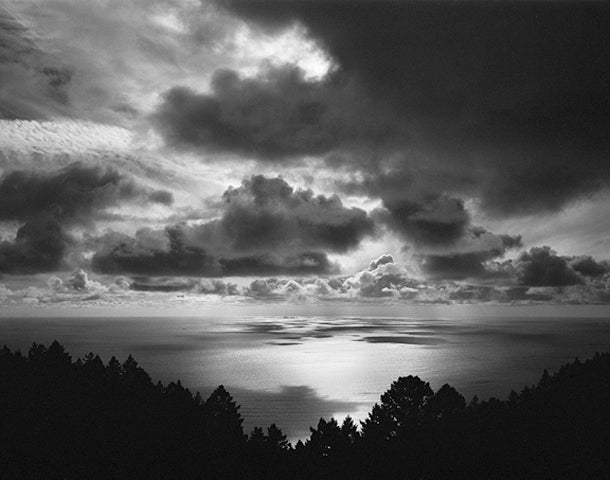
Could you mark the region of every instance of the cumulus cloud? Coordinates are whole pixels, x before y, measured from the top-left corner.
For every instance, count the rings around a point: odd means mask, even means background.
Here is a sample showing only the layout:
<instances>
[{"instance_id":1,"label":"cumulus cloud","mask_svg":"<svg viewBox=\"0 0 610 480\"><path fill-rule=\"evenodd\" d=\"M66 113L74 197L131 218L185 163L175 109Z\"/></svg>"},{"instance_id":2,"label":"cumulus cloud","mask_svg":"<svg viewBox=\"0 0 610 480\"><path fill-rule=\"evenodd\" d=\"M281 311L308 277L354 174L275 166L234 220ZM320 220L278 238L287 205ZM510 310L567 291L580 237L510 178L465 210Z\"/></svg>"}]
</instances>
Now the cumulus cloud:
<instances>
[{"instance_id":1,"label":"cumulus cloud","mask_svg":"<svg viewBox=\"0 0 610 480\"><path fill-rule=\"evenodd\" d=\"M419 201L406 198L397 198L391 195L388 199L382 197L386 210L380 210L378 214L391 228L397 231L417 246L424 246L449 245L453 243L466 233L466 229L470 222L469 216L461 199L444 196L432 196Z\"/></svg>"},{"instance_id":2,"label":"cumulus cloud","mask_svg":"<svg viewBox=\"0 0 610 480\"><path fill-rule=\"evenodd\" d=\"M401 192L398 196L393 189L378 192L383 200L383 207L375 209L374 215L377 220L399 234L406 242L423 273L433 279L458 279L497 276L498 271L490 261L503 257L507 250L522 247L521 235L495 234L471 223L471 218L462 199L443 195L424 195L418 198L417 192Z\"/></svg>"},{"instance_id":3,"label":"cumulus cloud","mask_svg":"<svg viewBox=\"0 0 610 480\"><path fill-rule=\"evenodd\" d=\"M53 271L67 268L63 261L65 255L74 240L64 231L60 223L54 218L48 215L41 215L31 219L18 229L14 241L5 240L0 243L0 272L9 273L33 273Z\"/></svg>"},{"instance_id":4,"label":"cumulus cloud","mask_svg":"<svg viewBox=\"0 0 610 480\"><path fill-rule=\"evenodd\" d=\"M363 96L356 85L334 78L315 80L305 78L305 72L297 67L288 65L280 67L271 66L258 76L244 78L232 70L217 70L211 80L211 93L200 94L188 88L175 87L164 94L164 99L151 119L169 144L182 148L198 148L210 151L228 151L267 160L274 160L301 155L320 155L342 148L352 149L373 142L381 144L388 142L401 133L400 124L389 114ZM386 118L379 122L378 116Z\"/></svg>"},{"instance_id":5,"label":"cumulus cloud","mask_svg":"<svg viewBox=\"0 0 610 480\"><path fill-rule=\"evenodd\" d=\"M295 190L282 178L269 178L259 175L243 181L240 187L230 188L222 195L221 218L194 225L178 224L161 230L141 229L134 237L110 232L99 240L100 247L92 259L93 269L105 273L128 273L140 275L198 275L203 276L317 274L334 272L338 267L328 259L327 252L345 252L356 247L364 237L373 233L374 223L363 210L345 207L338 196L315 195L311 190Z\"/></svg>"},{"instance_id":6,"label":"cumulus cloud","mask_svg":"<svg viewBox=\"0 0 610 480\"><path fill-rule=\"evenodd\" d=\"M566 258L557 255L557 253L548 246L535 247L526 252L522 252L516 260L514 265L516 270L519 283L530 286L559 286L574 285L584 283L583 278L571 267Z\"/></svg>"},{"instance_id":7,"label":"cumulus cloud","mask_svg":"<svg viewBox=\"0 0 610 480\"><path fill-rule=\"evenodd\" d=\"M230 188L224 194L225 209L219 225L226 234L234 249L238 251L248 251L278 247L294 246L297 250L322 248L335 252L344 252L356 247L365 236L374 233L374 223L362 209L345 207L338 196L315 195L311 190L295 190L282 178L266 178L260 174L242 182L240 188Z\"/></svg>"},{"instance_id":8,"label":"cumulus cloud","mask_svg":"<svg viewBox=\"0 0 610 480\"><path fill-rule=\"evenodd\" d=\"M557 287L574 285L601 284L610 272L610 264L606 261L598 262L590 256L579 256L575 257L565 256L560 256L549 246L531 248L528 252L522 252L513 263L519 284L535 287Z\"/></svg>"},{"instance_id":9,"label":"cumulus cloud","mask_svg":"<svg viewBox=\"0 0 610 480\"><path fill-rule=\"evenodd\" d=\"M61 304L71 307L78 306L120 304L129 298L128 286L122 278L91 279L90 274L82 269L78 269L67 276L54 274L48 277L43 275L29 276L28 286L18 285L8 288L0 286L0 303L12 305L25 304L29 305L46 306Z\"/></svg>"},{"instance_id":10,"label":"cumulus cloud","mask_svg":"<svg viewBox=\"0 0 610 480\"><path fill-rule=\"evenodd\" d=\"M588 280L582 277L566 277L542 274L536 283L524 284L525 279L533 283L532 277L524 277L524 270L531 268L531 259L535 257L537 262L548 262L548 258L564 260L565 265L573 258L557 256L545 246L522 253L515 262L496 263L495 283L490 284L442 279L424 279L404 266L397 264L391 255L387 254L371 261L369 267L350 276L295 278L274 278L256 279L240 293L245 296L256 299L302 301L332 301L403 302L417 304L490 303L500 304L561 303L571 304L606 303L610 302L610 272ZM561 279L565 283L559 283L557 278Z\"/></svg>"},{"instance_id":11,"label":"cumulus cloud","mask_svg":"<svg viewBox=\"0 0 610 480\"><path fill-rule=\"evenodd\" d=\"M570 259L569 262L570 267L575 271L586 277L596 278L601 276L610 272L610 263L607 261L598 262L590 256L578 256Z\"/></svg>"},{"instance_id":12,"label":"cumulus cloud","mask_svg":"<svg viewBox=\"0 0 610 480\"><path fill-rule=\"evenodd\" d=\"M518 248L522 246L520 235L513 236L504 234L500 235L494 234L479 227L470 227L467 233L450 247L441 251L433 251L425 253L419 253L415 255L422 271L428 278L437 279L455 279L476 278L480 279L510 277L511 275L507 268L499 264L497 260L503 257L507 250Z\"/></svg>"},{"instance_id":13,"label":"cumulus cloud","mask_svg":"<svg viewBox=\"0 0 610 480\"><path fill-rule=\"evenodd\" d=\"M197 287L197 291L201 293L208 294L226 295L233 296L238 295L240 291L239 287L234 283L224 281L220 279L201 279Z\"/></svg>"},{"instance_id":14,"label":"cumulus cloud","mask_svg":"<svg viewBox=\"0 0 610 480\"><path fill-rule=\"evenodd\" d=\"M421 281L413 278L413 274L403 267L397 265L391 255L387 254L371 261L369 267L351 276L344 276L325 278L318 277L302 278L278 278L256 279L244 290L243 294L250 297L271 299L276 298L290 298L304 300L359 300L388 298L403 299L413 298L422 286Z\"/></svg>"}]
</instances>

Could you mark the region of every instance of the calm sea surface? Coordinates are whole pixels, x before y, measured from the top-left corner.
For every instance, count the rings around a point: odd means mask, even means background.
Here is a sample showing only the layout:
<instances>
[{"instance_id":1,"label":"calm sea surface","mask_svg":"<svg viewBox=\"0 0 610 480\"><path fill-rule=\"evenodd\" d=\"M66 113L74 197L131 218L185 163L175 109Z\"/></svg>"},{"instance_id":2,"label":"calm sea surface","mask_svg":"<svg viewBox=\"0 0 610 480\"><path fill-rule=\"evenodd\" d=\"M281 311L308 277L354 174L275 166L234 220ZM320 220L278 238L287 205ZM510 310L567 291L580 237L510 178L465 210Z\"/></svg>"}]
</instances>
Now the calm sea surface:
<instances>
[{"instance_id":1,"label":"calm sea surface","mask_svg":"<svg viewBox=\"0 0 610 480\"><path fill-rule=\"evenodd\" d=\"M454 385L469 401L472 395L505 397L511 389L520 390L524 385L536 382L545 367L551 371L576 357L587 358L597 351L610 351L610 320L604 316L526 316L521 309L520 315L461 316L344 316L340 315L200 317L44 318L0 318L0 343L26 351L33 341L47 344L57 338L75 358L91 351L100 354L106 362L113 354L122 361L131 353L155 380L166 382L179 379L192 390L199 390L205 398L217 385L224 384L240 405L246 429L276 422L292 440L308 435L308 426L316 424L319 417L342 417L348 414L363 419L374 403L398 376L418 375L436 389L446 382Z\"/></svg>"}]
</instances>

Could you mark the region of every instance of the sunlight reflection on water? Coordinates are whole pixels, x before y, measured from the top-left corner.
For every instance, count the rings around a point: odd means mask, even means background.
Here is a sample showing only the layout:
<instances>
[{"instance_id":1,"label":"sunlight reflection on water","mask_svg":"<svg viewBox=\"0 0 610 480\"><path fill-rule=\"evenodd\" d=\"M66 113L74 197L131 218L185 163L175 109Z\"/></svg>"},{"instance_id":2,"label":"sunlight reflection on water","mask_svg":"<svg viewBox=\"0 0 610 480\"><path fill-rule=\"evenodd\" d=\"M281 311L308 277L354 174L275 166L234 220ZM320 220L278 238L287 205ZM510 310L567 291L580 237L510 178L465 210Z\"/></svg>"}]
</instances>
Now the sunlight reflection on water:
<instances>
[{"instance_id":1,"label":"sunlight reflection on water","mask_svg":"<svg viewBox=\"0 0 610 480\"><path fill-rule=\"evenodd\" d=\"M293 439L308 435L308 426L317 424L319 417L351 415L361 420L397 376L418 375L436 389L448 381L469 399L475 394L482 398L507 395L511 390L536 381L544 368L552 370L576 357L587 358L597 351L610 351L610 322L605 318L508 317L466 318L412 318L336 316L258 316L229 318L0 318L0 342L26 351L32 341L48 343L57 338L75 358L93 350L107 360L113 355L123 360L131 353L153 378L164 382L179 379L192 390L200 390L204 398L217 385L224 384L242 406L246 429L275 422Z\"/></svg>"}]
</instances>

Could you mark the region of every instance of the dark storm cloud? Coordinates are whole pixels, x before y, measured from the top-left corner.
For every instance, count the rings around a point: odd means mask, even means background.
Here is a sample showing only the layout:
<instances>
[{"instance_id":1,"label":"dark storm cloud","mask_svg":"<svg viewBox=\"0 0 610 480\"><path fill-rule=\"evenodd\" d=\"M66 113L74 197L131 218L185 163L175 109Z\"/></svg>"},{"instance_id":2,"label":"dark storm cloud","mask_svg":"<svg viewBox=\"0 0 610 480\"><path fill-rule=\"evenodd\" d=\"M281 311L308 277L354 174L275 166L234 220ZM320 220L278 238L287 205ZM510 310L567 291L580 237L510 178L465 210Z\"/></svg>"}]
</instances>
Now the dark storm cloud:
<instances>
[{"instance_id":1,"label":"dark storm cloud","mask_svg":"<svg viewBox=\"0 0 610 480\"><path fill-rule=\"evenodd\" d=\"M608 281L610 270L610 265L608 261L598 261L590 256L580 256L576 257L560 256L548 246L530 248L529 252L522 252L510 265L514 270L518 284L535 287L560 287L581 285L596 288L606 289L606 294L610 293Z\"/></svg>"},{"instance_id":2,"label":"dark storm cloud","mask_svg":"<svg viewBox=\"0 0 610 480\"><path fill-rule=\"evenodd\" d=\"M584 282L583 278L574 270L565 257L558 256L556 252L547 246L530 248L529 252L522 252L514 263L517 274L517 278L520 284L531 286L561 286L583 284Z\"/></svg>"},{"instance_id":3,"label":"dark storm cloud","mask_svg":"<svg viewBox=\"0 0 610 480\"><path fill-rule=\"evenodd\" d=\"M132 180L113 169L74 163L55 171L41 171L11 170L0 177L0 220L16 221L22 224L17 231L14 241L5 240L0 245L0 271L8 273L33 273L68 268L67 258L76 245L65 229L74 224L90 224L95 219L103 217L105 208L133 200L168 204L172 199L170 192L155 191L139 186Z\"/></svg>"},{"instance_id":4,"label":"dark storm cloud","mask_svg":"<svg viewBox=\"0 0 610 480\"><path fill-rule=\"evenodd\" d=\"M187 291L193 289L196 283L192 280L159 278L137 277L129 286L130 289L135 291L152 292L170 292Z\"/></svg>"},{"instance_id":5,"label":"dark storm cloud","mask_svg":"<svg viewBox=\"0 0 610 480\"><path fill-rule=\"evenodd\" d=\"M253 275L279 275L302 274L300 275L330 273L335 271L339 268L330 262L325 252L305 252L295 255L290 255L283 257L278 257L271 255L246 256L234 258L223 258L219 260L224 275L246 276Z\"/></svg>"},{"instance_id":6,"label":"dark storm cloud","mask_svg":"<svg viewBox=\"0 0 610 480\"><path fill-rule=\"evenodd\" d=\"M253 78L242 78L233 70L217 70L211 81L211 94L199 94L188 88L176 87L165 93L163 102L152 117L153 121L168 142L174 146L233 152L257 157L264 160L276 160L291 156L324 154L340 147L368 146L371 142L385 144L400 130L397 123L392 126L389 115L380 123L376 117L385 115L375 105L369 104L355 86L335 76L323 81L307 80L303 72L295 66L268 67L263 74Z\"/></svg>"},{"instance_id":7,"label":"dark storm cloud","mask_svg":"<svg viewBox=\"0 0 610 480\"><path fill-rule=\"evenodd\" d=\"M461 279L468 277L489 276L490 272L484 264L495 258L502 257L507 249L522 247L521 235L494 234L478 226L472 225L470 216L462 199L445 195L421 194L416 187L411 191L410 186L398 191L390 186L395 186L394 180L389 183L390 188L382 189L383 182L377 182L374 186L383 202L383 208L376 209L373 214L376 219L396 232L414 248L414 254L419 261L423 272L433 278Z\"/></svg>"},{"instance_id":8,"label":"dark storm cloud","mask_svg":"<svg viewBox=\"0 0 610 480\"><path fill-rule=\"evenodd\" d=\"M451 279L455 280L469 278L477 278L509 277L510 273L493 261L503 256L507 250L522 247L521 236L501 235L496 235L479 228L471 227L468 236L469 240L464 247L469 250L463 251L450 250L442 253L419 254L415 256L419 262L421 270L431 279Z\"/></svg>"},{"instance_id":9,"label":"dark storm cloud","mask_svg":"<svg viewBox=\"0 0 610 480\"><path fill-rule=\"evenodd\" d=\"M191 226L183 224L169 226L163 230L142 229L133 237L116 233L108 234L99 240L100 246L92 261L94 270L105 273L128 273L142 275L180 275L225 276L310 274L332 273L338 267L328 259L327 252L345 252L358 246L361 240L375 231L373 221L363 210L345 207L337 196L316 195L310 190L294 190L285 180L258 175L243 181L240 187L227 189L220 204L220 218Z\"/></svg>"},{"instance_id":10,"label":"dark storm cloud","mask_svg":"<svg viewBox=\"0 0 610 480\"><path fill-rule=\"evenodd\" d=\"M468 252L470 253L451 254L427 255L420 257L420 264L423 271L426 275L432 278L463 279L463 278L484 276L487 272L483 262L489 259L486 252Z\"/></svg>"},{"instance_id":11,"label":"dark storm cloud","mask_svg":"<svg viewBox=\"0 0 610 480\"><path fill-rule=\"evenodd\" d=\"M410 200L406 198L399 198L395 196L383 199L387 212L380 211L379 216L392 228L407 238L417 246L442 245L452 244L464 235L470 222L470 218L461 199L439 196L433 196L421 201Z\"/></svg>"},{"instance_id":12,"label":"dark storm cloud","mask_svg":"<svg viewBox=\"0 0 610 480\"><path fill-rule=\"evenodd\" d=\"M27 219L42 212L49 212L62 221L88 222L92 213L110 206L139 197L152 202L168 204L172 201L171 193L163 191L148 191L114 169L89 166L79 163L75 163L54 172L15 170L5 173L0 179L0 220L20 220Z\"/></svg>"},{"instance_id":13,"label":"dark storm cloud","mask_svg":"<svg viewBox=\"0 0 610 480\"><path fill-rule=\"evenodd\" d=\"M295 190L282 178L266 178L260 174L242 182L240 188L230 188L223 194L224 210L219 226L235 251L250 251L260 249L285 248L290 245L298 245L300 249L327 249L334 252L345 252L357 246L364 237L373 233L375 227L372 220L362 209L345 207L338 196L315 195L310 189ZM207 228L203 228L201 233L205 234Z\"/></svg>"},{"instance_id":14,"label":"dark storm cloud","mask_svg":"<svg viewBox=\"0 0 610 480\"><path fill-rule=\"evenodd\" d=\"M219 275L221 272L215 258L209 255L200 247L186 243L184 233L179 227L168 227L163 232L139 231L135 237L116 233L106 234L101 240L102 248L92 257L92 266L95 271L107 274L115 274L126 273L149 276L162 275Z\"/></svg>"},{"instance_id":15,"label":"dark storm cloud","mask_svg":"<svg viewBox=\"0 0 610 480\"><path fill-rule=\"evenodd\" d=\"M339 69L319 84L320 89L332 84L333 78L349 78L365 88L364 101L389 107L409 134L371 140L369 144L383 153L388 147L384 142L391 137L395 150L404 150L405 160L392 165L390 176L409 177L415 170L420 188L434 195L447 194L445 183L451 183L451 190L478 196L487 211L504 215L556 210L573 198L608 186L610 175L607 159L610 148L608 120L610 116L610 53L606 39L610 24L610 6L601 2L384 2L312 1L294 2L218 0L225 8L273 33L296 23L302 24L335 61ZM376 168L377 163L385 161L382 154L356 166L370 175L387 175L387 169ZM285 117L277 117L276 132L290 139L290 121L284 130ZM422 162L439 167L447 182L439 182L438 171L421 172ZM284 154L310 153L302 150L287 144ZM393 131L385 115L374 119ZM265 98L266 106L276 105L278 98ZM351 155L344 155L343 161L354 162ZM326 145L322 142L316 152L321 153ZM413 160L413 151L423 155Z\"/></svg>"},{"instance_id":16,"label":"dark storm cloud","mask_svg":"<svg viewBox=\"0 0 610 480\"><path fill-rule=\"evenodd\" d=\"M610 262L606 261L598 262L590 256L578 256L569 260L570 267L575 271L586 277L599 277L609 272L610 272Z\"/></svg>"},{"instance_id":17,"label":"dark storm cloud","mask_svg":"<svg viewBox=\"0 0 610 480\"><path fill-rule=\"evenodd\" d=\"M53 271L63 268L62 261L72 242L70 238L56 219L49 215L42 215L31 219L17 230L15 241L0 241L0 272L15 274L20 273L33 273Z\"/></svg>"}]
</instances>

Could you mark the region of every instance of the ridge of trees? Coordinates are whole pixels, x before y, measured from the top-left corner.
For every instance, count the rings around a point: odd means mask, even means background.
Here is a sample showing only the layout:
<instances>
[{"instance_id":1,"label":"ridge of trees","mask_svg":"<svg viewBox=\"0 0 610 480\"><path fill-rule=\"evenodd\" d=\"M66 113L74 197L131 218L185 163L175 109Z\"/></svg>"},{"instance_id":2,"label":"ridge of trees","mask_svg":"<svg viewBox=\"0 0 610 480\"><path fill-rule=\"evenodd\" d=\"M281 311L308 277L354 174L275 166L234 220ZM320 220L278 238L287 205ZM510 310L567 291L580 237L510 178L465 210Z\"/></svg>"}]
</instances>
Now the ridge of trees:
<instances>
[{"instance_id":1,"label":"ridge of trees","mask_svg":"<svg viewBox=\"0 0 610 480\"><path fill-rule=\"evenodd\" d=\"M341 422L321 418L307 439L291 445L276 424L244 433L239 407L222 384L205 401L178 382L155 383L130 355L122 364L114 356L106 364L93 352L74 361L57 341L47 347L34 343L26 355L5 347L0 350L0 477L8 479L166 479L260 478L333 479L406 478L419 479L610 478L610 353L598 354L584 362L577 360L561 367L553 376L545 371L537 384L512 393L505 399L477 400L468 401L448 383L434 392L428 383L415 376L398 377L359 426L348 416Z\"/></svg>"}]
</instances>

